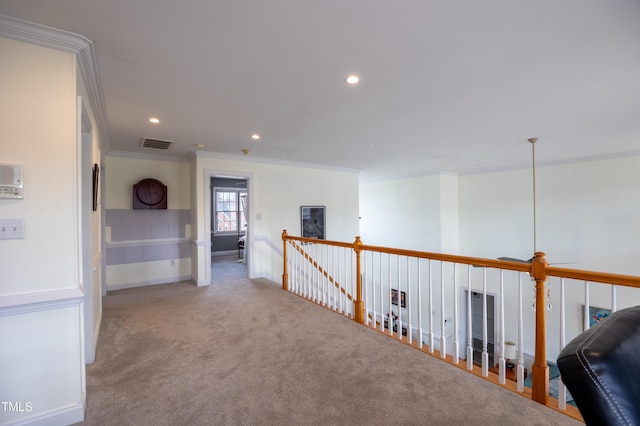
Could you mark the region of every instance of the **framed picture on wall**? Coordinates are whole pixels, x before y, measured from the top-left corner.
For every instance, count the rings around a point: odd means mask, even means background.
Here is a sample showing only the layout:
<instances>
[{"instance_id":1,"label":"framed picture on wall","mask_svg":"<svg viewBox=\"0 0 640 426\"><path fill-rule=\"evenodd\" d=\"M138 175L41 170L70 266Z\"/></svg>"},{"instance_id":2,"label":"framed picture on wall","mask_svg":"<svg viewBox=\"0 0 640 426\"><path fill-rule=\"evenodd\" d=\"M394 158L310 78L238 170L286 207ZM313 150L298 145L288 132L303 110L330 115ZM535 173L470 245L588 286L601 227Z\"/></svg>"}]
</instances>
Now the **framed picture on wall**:
<instances>
[{"instance_id":1,"label":"framed picture on wall","mask_svg":"<svg viewBox=\"0 0 640 426\"><path fill-rule=\"evenodd\" d=\"M394 306L399 304L398 297L399 293L397 289L391 289L391 302ZM406 294L403 290L400 293L400 305L402 308L406 307Z\"/></svg>"},{"instance_id":2,"label":"framed picture on wall","mask_svg":"<svg viewBox=\"0 0 640 426\"><path fill-rule=\"evenodd\" d=\"M97 211L99 196L99 168L98 164L94 164L92 172L92 205L93 211Z\"/></svg>"},{"instance_id":3,"label":"framed picture on wall","mask_svg":"<svg viewBox=\"0 0 640 426\"><path fill-rule=\"evenodd\" d=\"M326 239L325 208L324 206L301 206L301 236L305 238Z\"/></svg>"},{"instance_id":4,"label":"framed picture on wall","mask_svg":"<svg viewBox=\"0 0 640 426\"><path fill-rule=\"evenodd\" d=\"M591 306L590 305L588 310L589 314L589 326L590 328L594 326L603 320L611 314L611 310L609 309L602 308ZM582 305L582 311L584 316L584 305Z\"/></svg>"}]
</instances>

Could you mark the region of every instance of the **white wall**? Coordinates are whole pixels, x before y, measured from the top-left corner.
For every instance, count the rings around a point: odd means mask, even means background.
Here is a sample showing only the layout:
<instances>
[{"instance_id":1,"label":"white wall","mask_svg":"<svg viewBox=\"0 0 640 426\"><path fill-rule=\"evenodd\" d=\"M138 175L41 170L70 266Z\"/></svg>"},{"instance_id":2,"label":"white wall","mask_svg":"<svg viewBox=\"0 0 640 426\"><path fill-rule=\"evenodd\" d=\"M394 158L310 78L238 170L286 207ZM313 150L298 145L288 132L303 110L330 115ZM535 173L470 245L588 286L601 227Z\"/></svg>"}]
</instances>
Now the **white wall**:
<instances>
[{"instance_id":1,"label":"white wall","mask_svg":"<svg viewBox=\"0 0 640 426\"><path fill-rule=\"evenodd\" d=\"M282 250L282 232L285 228L290 235L300 235L300 206L326 206L326 236L328 240L353 241L358 233L358 176L355 172L340 171L252 161L239 157L214 157L199 153L192 162L193 201L195 220L193 253L198 253L194 259L193 278L198 285L207 285L210 281L210 262L206 261L210 247L209 218L206 214L208 208L208 184L210 176L219 174L244 176L248 177L249 207L250 211L248 237L249 277L254 278L263 277L276 282L281 282L283 260L280 254L269 245L270 242Z\"/></svg>"},{"instance_id":2,"label":"white wall","mask_svg":"<svg viewBox=\"0 0 640 426\"><path fill-rule=\"evenodd\" d=\"M533 255L533 205L531 169L466 176L433 176L365 184L360 187L361 235L366 244L395 247L487 258L504 256L527 259ZM640 267L636 259L640 256L640 222L638 214L640 207L640 157L628 157L537 168L537 250L546 252L548 262L573 262L565 267L605 272L640 275ZM567 339L582 331L582 306L584 302L584 286L567 282ZM524 350L533 353L533 325L534 313L530 308L533 295L531 283L525 279L523 290L526 341ZM559 351L559 310L557 304L548 314L548 359L554 359ZM609 287L591 284L591 306L609 307L611 303ZM640 303L638 292L625 289L618 289L618 309ZM507 289L506 314L515 319L517 290L514 281ZM498 277L489 274L488 292L498 292ZM506 324L506 337L516 339L515 323L511 321ZM558 284L552 282L551 295L556 301L559 296ZM481 289L481 277L474 272L474 289Z\"/></svg>"},{"instance_id":3,"label":"white wall","mask_svg":"<svg viewBox=\"0 0 640 426\"><path fill-rule=\"evenodd\" d=\"M360 185L360 211L361 219L360 228L362 240L365 244L435 252L441 252L443 245L456 248L451 238L443 239L443 232L446 237L456 234L457 223L451 221L452 217L457 219L457 198L451 199L449 191L452 183L455 190L455 177L426 176L406 179L369 183Z\"/></svg>"},{"instance_id":4,"label":"white wall","mask_svg":"<svg viewBox=\"0 0 640 426\"><path fill-rule=\"evenodd\" d=\"M134 157L111 153L105 157L105 175L106 183L104 203L107 209L132 209L132 193L133 185L144 178L153 178L159 180L168 187L168 209L189 209L191 201L189 175L190 165L185 161L174 161L140 157Z\"/></svg>"},{"instance_id":5,"label":"white wall","mask_svg":"<svg viewBox=\"0 0 640 426\"><path fill-rule=\"evenodd\" d=\"M132 210L132 195L133 185L142 179L149 178L157 179L167 186L167 210L187 210L191 208L190 164L185 161L172 161L155 159L150 157L131 157L124 154L116 155L112 153L105 157L105 164L103 174L106 183L104 200L105 210L116 209ZM108 290L144 285L165 283L183 280L191 278L191 259L174 259L173 265L170 261L162 260L147 262L107 265L106 270L106 286ZM121 244L111 240L111 230L107 223L105 231L107 248ZM186 239L191 238L191 228L187 225ZM153 240L137 242L143 245Z\"/></svg>"},{"instance_id":6,"label":"white wall","mask_svg":"<svg viewBox=\"0 0 640 426\"><path fill-rule=\"evenodd\" d=\"M640 252L637 242L640 236L640 223L637 219L640 206L640 157L630 157L537 168L537 249L546 253L549 262L572 262L570 268L636 275L640 274L640 266L636 260ZM482 175L460 177L460 251L465 254L491 257L506 256L528 258L533 254L532 181L530 169Z\"/></svg>"},{"instance_id":7,"label":"white wall","mask_svg":"<svg viewBox=\"0 0 640 426\"><path fill-rule=\"evenodd\" d=\"M93 211L93 169L96 164L99 171L103 166L101 156L101 147L99 134L95 120L87 89L83 80L79 78L76 85L78 96L76 115L77 119L77 134L80 138L79 144L80 150L80 174L82 178L81 195L82 251L83 275L81 280L85 296L84 307L85 361L89 364L94 362L102 316L103 273L102 232L102 219L103 211L100 197L102 191L98 188L97 210ZM75 74L81 76L81 71L77 65ZM97 177L100 181L100 172Z\"/></svg>"},{"instance_id":8,"label":"white wall","mask_svg":"<svg viewBox=\"0 0 640 426\"><path fill-rule=\"evenodd\" d=\"M0 241L0 400L22 404L31 403L31 411L0 411L0 423L4 424L21 420L45 419L71 422L81 420L84 413L85 386L82 323L81 243L79 215L79 165L76 129L76 62L73 54L50 49L0 37L0 137L0 158L2 162L24 164L24 200L0 200L0 218L24 218L25 239Z\"/></svg>"},{"instance_id":9,"label":"white wall","mask_svg":"<svg viewBox=\"0 0 640 426\"><path fill-rule=\"evenodd\" d=\"M571 262L568 268L634 275L640 275L640 267L637 260L640 255L640 224L638 213L640 206L640 157L628 157L537 168L537 249L546 253L548 262ZM505 256L527 259L533 254L532 179L530 170L505 172L460 177L460 253L490 258ZM582 329L582 306L584 302L584 285L570 280L566 285L567 339L577 335ZM547 315L548 357L554 360L559 350L559 309L557 302ZM590 305L607 308L611 306L610 287L591 284ZM640 304L639 292L620 288L617 303L618 309ZM531 283L525 283L525 314L528 333L533 333L533 311L529 308L533 295ZM551 294L553 299L559 299L559 283L551 281ZM525 341L525 350L533 352L533 340ZM515 311L515 305L507 305L507 311Z\"/></svg>"}]
</instances>

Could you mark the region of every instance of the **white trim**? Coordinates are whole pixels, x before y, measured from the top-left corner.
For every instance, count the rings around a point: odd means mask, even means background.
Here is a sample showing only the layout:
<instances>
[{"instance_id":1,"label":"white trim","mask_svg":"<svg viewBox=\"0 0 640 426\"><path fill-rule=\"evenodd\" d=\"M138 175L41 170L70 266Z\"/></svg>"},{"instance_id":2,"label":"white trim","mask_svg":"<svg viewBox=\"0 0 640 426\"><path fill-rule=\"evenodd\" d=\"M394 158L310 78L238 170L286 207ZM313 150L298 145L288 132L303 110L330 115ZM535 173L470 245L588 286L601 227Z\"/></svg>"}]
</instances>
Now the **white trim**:
<instances>
[{"instance_id":1,"label":"white trim","mask_svg":"<svg viewBox=\"0 0 640 426\"><path fill-rule=\"evenodd\" d=\"M196 158L211 158L224 160L250 162L253 163L262 163L280 165L292 167L296 167L326 170L330 170L354 173L360 173L359 169L326 165L313 164L309 163L274 159L242 156L234 154L227 154L214 152L194 151L191 155Z\"/></svg>"},{"instance_id":2,"label":"white trim","mask_svg":"<svg viewBox=\"0 0 640 426\"><path fill-rule=\"evenodd\" d=\"M108 241L105 243L108 248L113 248L135 246L145 246L163 244L169 244L184 243L195 242L189 238L157 238L159 239L145 240L138 240L112 241Z\"/></svg>"},{"instance_id":3,"label":"white trim","mask_svg":"<svg viewBox=\"0 0 640 426\"><path fill-rule=\"evenodd\" d=\"M135 152L117 151L111 151L105 156L108 157L131 158L138 159L159 161L178 162L189 162L188 156L182 156L162 154L156 154Z\"/></svg>"},{"instance_id":4,"label":"white trim","mask_svg":"<svg viewBox=\"0 0 640 426\"><path fill-rule=\"evenodd\" d=\"M9 425L13 426L32 425L40 425L44 426L59 425L68 425L77 423L83 421L85 416L85 405L80 403L74 403L66 406L28 417L24 417L18 420L12 422L2 423L2 426Z\"/></svg>"},{"instance_id":5,"label":"white trim","mask_svg":"<svg viewBox=\"0 0 640 426\"><path fill-rule=\"evenodd\" d=\"M77 306L81 304L84 298L84 292L79 288L73 288L71 289L64 289L58 290L7 295L0 296L0 316L16 315L20 314Z\"/></svg>"},{"instance_id":6,"label":"white trim","mask_svg":"<svg viewBox=\"0 0 640 426\"><path fill-rule=\"evenodd\" d=\"M198 286L210 285L212 279L211 264L211 242L212 238L211 233L212 225L211 208L212 202L211 179L218 176L222 176L242 179L246 180L247 204L245 207L245 212L250 212L247 216L247 224L245 248L247 267L247 274L249 279L253 279L252 268L252 260L251 237L253 234L253 218L251 212L253 208L253 173L247 172L222 171L213 169L204 168L201 175L203 190L204 191L203 198L204 204L201 209L204 210L204 228L205 240L201 243L204 247L204 259L197 259L204 261L204 271L205 273L204 282L199 281L195 284ZM196 256L201 255L196 252Z\"/></svg>"},{"instance_id":7,"label":"white trim","mask_svg":"<svg viewBox=\"0 0 640 426\"><path fill-rule=\"evenodd\" d=\"M203 240L199 240L194 238L190 238L189 240L191 244L198 246L203 246L205 245L205 241Z\"/></svg>"},{"instance_id":8,"label":"white trim","mask_svg":"<svg viewBox=\"0 0 640 426\"><path fill-rule=\"evenodd\" d=\"M40 24L24 20L11 16L0 14L0 36L41 46L73 53L77 53L91 44L90 40L79 34Z\"/></svg>"},{"instance_id":9,"label":"white trim","mask_svg":"<svg viewBox=\"0 0 640 426\"><path fill-rule=\"evenodd\" d=\"M224 256L231 255L235 255L239 252L238 251L236 248L235 250L217 251L212 252L211 255L213 257Z\"/></svg>"},{"instance_id":10,"label":"white trim","mask_svg":"<svg viewBox=\"0 0 640 426\"><path fill-rule=\"evenodd\" d=\"M7 15L0 14L0 36L32 44L76 54L77 63L84 81L102 144L108 151L109 139L106 123L106 112L101 84L93 42L87 38L79 34L44 25L31 22Z\"/></svg>"},{"instance_id":11,"label":"white trim","mask_svg":"<svg viewBox=\"0 0 640 426\"><path fill-rule=\"evenodd\" d=\"M254 238L255 241L264 242L270 247L278 254L282 257L284 256L283 250L271 241L267 236L263 235L256 235Z\"/></svg>"},{"instance_id":12,"label":"white trim","mask_svg":"<svg viewBox=\"0 0 640 426\"><path fill-rule=\"evenodd\" d=\"M191 281L192 277L189 275L183 275L185 276L164 277L159 279L144 281L134 282L122 283L107 285L107 292L112 291L133 288L149 286L156 285L169 284L178 282Z\"/></svg>"}]
</instances>

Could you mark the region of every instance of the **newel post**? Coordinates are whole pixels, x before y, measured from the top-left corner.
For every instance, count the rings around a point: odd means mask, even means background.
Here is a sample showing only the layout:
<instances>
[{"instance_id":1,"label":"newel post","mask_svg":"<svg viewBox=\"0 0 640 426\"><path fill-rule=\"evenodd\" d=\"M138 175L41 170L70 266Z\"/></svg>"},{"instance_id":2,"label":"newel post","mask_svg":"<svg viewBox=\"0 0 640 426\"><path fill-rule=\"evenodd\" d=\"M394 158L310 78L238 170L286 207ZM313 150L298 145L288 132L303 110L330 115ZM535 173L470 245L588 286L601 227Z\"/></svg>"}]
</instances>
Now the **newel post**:
<instances>
[{"instance_id":1,"label":"newel post","mask_svg":"<svg viewBox=\"0 0 640 426\"><path fill-rule=\"evenodd\" d=\"M288 291L288 278L287 255L287 237L288 235L286 229L282 231L283 249L283 255L284 263L283 267L282 286L283 290Z\"/></svg>"},{"instance_id":2,"label":"newel post","mask_svg":"<svg viewBox=\"0 0 640 426\"><path fill-rule=\"evenodd\" d=\"M360 239L360 236L356 236L354 244L354 250L356 254L356 299L354 302L354 317L355 321L361 324L365 324L364 303L363 299L362 282L361 259L362 245L363 245Z\"/></svg>"},{"instance_id":3,"label":"newel post","mask_svg":"<svg viewBox=\"0 0 640 426\"><path fill-rule=\"evenodd\" d=\"M546 358L546 335L545 314L546 310L545 293L546 269L548 265L544 252L536 252L533 260L531 264L531 275L535 281L536 309L535 351L535 357L532 369L532 399L537 402L545 404L549 401L549 371Z\"/></svg>"}]
</instances>

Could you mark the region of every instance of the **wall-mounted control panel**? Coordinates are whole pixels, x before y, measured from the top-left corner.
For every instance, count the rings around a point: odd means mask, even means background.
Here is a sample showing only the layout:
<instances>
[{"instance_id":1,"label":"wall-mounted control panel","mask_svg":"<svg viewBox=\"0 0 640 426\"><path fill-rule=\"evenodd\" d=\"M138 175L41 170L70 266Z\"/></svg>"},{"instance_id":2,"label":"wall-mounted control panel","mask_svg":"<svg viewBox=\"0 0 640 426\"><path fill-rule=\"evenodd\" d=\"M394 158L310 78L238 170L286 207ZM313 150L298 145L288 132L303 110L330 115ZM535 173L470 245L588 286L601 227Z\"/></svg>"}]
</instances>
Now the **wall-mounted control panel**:
<instances>
[{"instance_id":1,"label":"wall-mounted control panel","mask_svg":"<svg viewBox=\"0 0 640 426\"><path fill-rule=\"evenodd\" d=\"M0 198L20 199L24 198L23 189L23 165L7 164L0 164Z\"/></svg>"},{"instance_id":2,"label":"wall-mounted control panel","mask_svg":"<svg viewBox=\"0 0 640 426\"><path fill-rule=\"evenodd\" d=\"M16 219L0 219L0 240L15 239L24 239L24 222L22 218L18 218Z\"/></svg>"}]
</instances>

